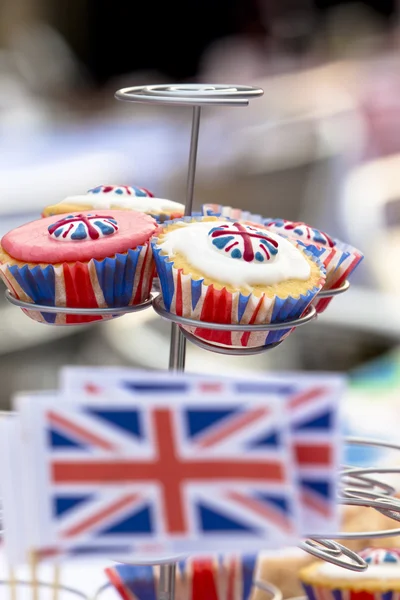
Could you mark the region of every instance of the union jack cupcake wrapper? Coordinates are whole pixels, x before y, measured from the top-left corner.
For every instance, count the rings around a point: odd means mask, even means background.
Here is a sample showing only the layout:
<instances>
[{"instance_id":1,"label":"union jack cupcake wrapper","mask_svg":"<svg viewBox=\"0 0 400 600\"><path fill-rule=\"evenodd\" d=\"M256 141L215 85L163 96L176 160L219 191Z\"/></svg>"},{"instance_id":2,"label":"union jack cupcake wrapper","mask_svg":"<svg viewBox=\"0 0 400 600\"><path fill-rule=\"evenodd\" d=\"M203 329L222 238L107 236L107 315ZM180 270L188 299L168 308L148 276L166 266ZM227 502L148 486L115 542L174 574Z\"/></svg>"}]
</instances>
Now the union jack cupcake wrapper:
<instances>
[{"instance_id":1,"label":"union jack cupcake wrapper","mask_svg":"<svg viewBox=\"0 0 400 600\"><path fill-rule=\"evenodd\" d=\"M325 270L318 258L306 249L305 252L320 268L321 277L319 285L296 298L290 296L285 298L261 296L252 294L246 295L239 292L232 293L224 289L217 289L212 285L204 285L204 279L196 280L175 267L166 255L162 255L157 238L152 238L153 253L160 282L165 309L173 314L201 321L225 324L259 324L278 323L299 318L321 289L325 279ZM214 344L226 346L245 347L267 346L281 341L289 335L292 329L288 328L272 331L256 332L221 331L208 329L204 326L194 327L185 327L185 329L197 337ZM187 217L182 220L192 221L195 217Z\"/></svg>"},{"instance_id":2,"label":"union jack cupcake wrapper","mask_svg":"<svg viewBox=\"0 0 400 600\"><path fill-rule=\"evenodd\" d=\"M393 591L374 589L358 589L354 590L350 588L346 589L342 588L330 588L326 586L302 583L304 589L307 596L308 600L400 600L400 591L391 590Z\"/></svg>"},{"instance_id":3,"label":"union jack cupcake wrapper","mask_svg":"<svg viewBox=\"0 0 400 600\"><path fill-rule=\"evenodd\" d=\"M326 270L326 282L322 290L332 290L340 287L348 278L360 263L363 259L363 254L353 247L335 239L336 243L334 247L317 246L299 241L298 243L302 245L311 253L322 262ZM325 311L332 299L333 298L317 298L314 303L317 312L321 313Z\"/></svg>"},{"instance_id":4,"label":"union jack cupcake wrapper","mask_svg":"<svg viewBox=\"0 0 400 600\"><path fill-rule=\"evenodd\" d=\"M41 305L80 308L103 308L128 306L141 303L149 297L154 273L154 265L150 245L146 244L113 257L100 260L92 260L88 262L64 263L59 265L29 264L21 265L4 263L0 265L0 276L13 294L22 301ZM38 322L56 325L71 325L109 319L113 316L91 316L75 315L24 310L25 314Z\"/></svg>"},{"instance_id":5,"label":"union jack cupcake wrapper","mask_svg":"<svg viewBox=\"0 0 400 600\"><path fill-rule=\"evenodd\" d=\"M249 600L252 594L254 575L256 563L256 556L236 557L215 557L191 558L179 564L178 567L175 596L177 600ZM157 570L150 566L137 566L122 564L105 569L106 574L110 582L124 600L157 600Z\"/></svg>"},{"instance_id":6,"label":"union jack cupcake wrapper","mask_svg":"<svg viewBox=\"0 0 400 600\"><path fill-rule=\"evenodd\" d=\"M243 221L250 221L253 223L262 224L264 219L261 215L252 213L241 209L237 209L227 206L220 205L216 204L204 204L201 209L199 216L211 216L218 217L222 216L226 218Z\"/></svg>"}]
</instances>

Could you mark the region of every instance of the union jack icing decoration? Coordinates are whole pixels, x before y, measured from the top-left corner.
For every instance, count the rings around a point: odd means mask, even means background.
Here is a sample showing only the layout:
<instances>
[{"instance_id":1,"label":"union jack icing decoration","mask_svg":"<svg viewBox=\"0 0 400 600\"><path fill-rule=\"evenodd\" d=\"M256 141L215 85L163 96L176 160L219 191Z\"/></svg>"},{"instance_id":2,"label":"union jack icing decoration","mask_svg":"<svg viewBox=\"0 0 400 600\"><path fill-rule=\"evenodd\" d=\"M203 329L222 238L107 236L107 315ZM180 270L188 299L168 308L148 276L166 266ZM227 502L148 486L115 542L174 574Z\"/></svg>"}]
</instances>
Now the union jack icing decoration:
<instances>
[{"instance_id":1,"label":"union jack icing decoration","mask_svg":"<svg viewBox=\"0 0 400 600\"><path fill-rule=\"evenodd\" d=\"M225 224L212 228L208 234L213 246L217 251L234 259L238 259L250 263L257 262L262 263L269 260L278 253L278 241L269 236L265 231L263 232L254 227L237 222L230 224Z\"/></svg>"},{"instance_id":2,"label":"union jack icing decoration","mask_svg":"<svg viewBox=\"0 0 400 600\"><path fill-rule=\"evenodd\" d=\"M90 239L94 240L114 234L118 231L118 225L116 220L111 216L102 216L87 214L79 214L77 215L69 215L53 224L48 227L49 234L54 239L62 241L82 241Z\"/></svg>"},{"instance_id":3,"label":"union jack icing decoration","mask_svg":"<svg viewBox=\"0 0 400 600\"><path fill-rule=\"evenodd\" d=\"M263 224L270 228L276 228L281 233L285 233L289 236L293 235L297 238L330 247L334 247L336 243L329 235L302 222L293 222L282 219L266 219Z\"/></svg>"},{"instance_id":4,"label":"union jack icing decoration","mask_svg":"<svg viewBox=\"0 0 400 600\"><path fill-rule=\"evenodd\" d=\"M376 565L390 563L388 564L400 563L400 548L379 549L375 548L369 548L359 553L360 555L368 564L372 564Z\"/></svg>"},{"instance_id":5,"label":"union jack icing decoration","mask_svg":"<svg viewBox=\"0 0 400 600\"><path fill-rule=\"evenodd\" d=\"M88 194L113 194L121 196L151 197L155 197L148 189L134 186L120 186L102 185L88 190Z\"/></svg>"}]
</instances>

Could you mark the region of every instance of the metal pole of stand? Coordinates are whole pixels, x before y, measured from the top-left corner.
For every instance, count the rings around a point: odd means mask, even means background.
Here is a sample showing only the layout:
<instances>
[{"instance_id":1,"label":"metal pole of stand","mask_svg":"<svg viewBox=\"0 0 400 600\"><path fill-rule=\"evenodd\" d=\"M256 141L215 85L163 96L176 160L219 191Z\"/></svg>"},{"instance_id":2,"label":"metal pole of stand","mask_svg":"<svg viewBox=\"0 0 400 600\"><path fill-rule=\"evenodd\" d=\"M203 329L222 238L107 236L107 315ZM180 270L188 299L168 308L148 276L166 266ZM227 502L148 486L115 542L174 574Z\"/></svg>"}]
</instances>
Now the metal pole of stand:
<instances>
[{"instance_id":1,"label":"metal pole of stand","mask_svg":"<svg viewBox=\"0 0 400 600\"><path fill-rule=\"evenodd\" d=\"M176 563L168 563L160 566L160 572L158 592L158 600L174 600L175 594Z\"/></svg>"},{"instance_id":2,"label":"metal pole of stand","mask_svg":"<svg viewBox=\"0 0 400 600\"><path fill-rule=\"evenodd\" d=\"M185 211L185 216L190 216L192 213L195 179L199 133L201 110L201 106L194 106L193 111L191 137L189 159L188 167L187 184ZM176 323L172 323L171 328L171 341L170 346L169 371L184 371L185 367L186 349L186 339L181 332L179 327Z\"/></svg>"}]
</instances>

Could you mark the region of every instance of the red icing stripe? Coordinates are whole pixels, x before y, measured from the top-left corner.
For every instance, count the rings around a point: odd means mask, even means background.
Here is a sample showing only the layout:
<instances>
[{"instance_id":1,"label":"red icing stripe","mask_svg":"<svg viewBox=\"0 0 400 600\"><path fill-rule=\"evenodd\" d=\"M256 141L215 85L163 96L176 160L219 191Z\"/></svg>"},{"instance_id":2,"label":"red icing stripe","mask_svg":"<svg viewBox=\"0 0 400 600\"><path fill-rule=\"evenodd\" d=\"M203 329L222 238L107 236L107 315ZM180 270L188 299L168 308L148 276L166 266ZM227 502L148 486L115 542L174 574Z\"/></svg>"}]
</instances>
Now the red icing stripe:
<instances>
[{"instance_id":1,"label":"red icing stripe","mask_svg":"<svg viewBox=\"0 0 400 600\"><path fill-rule=\"evenodd\" d=\"M231 324L232 304L232 295L224 289L220 290L216 290L210 285L207 290L200 317L201 320L219 323ZM228 345L232 345L231 332L227 331L220 331L201 328L196 328L195 335L212 342Z\"/></svg>"},{"instance_id":2,"label":"red icing stripe","mask_svg":"<svg viewBox=\"0 0 400 600\"><path fill-rule=\"evenodd\" d=\"M63 268L66 302L66 307L80 308L97 308L98 304L95 296L90 278L90 275L87 263L77 263L71 266L65 262ZM66 323L80 323L101 320L101 316L95 316L87 317L79 315L66 315Z\"/></svg>"},{"instance_id":3,"label":"red icing stripe","mask_svg":"<svg viewBox=\"0 0 400 600\"><path fill-rule=\"evenodd\" d=\"M154 194L145 188L140 188L147 194L148 194L149 197L154 197Z\"/></svg>"},{"instance_id":4,"label":"red icing stripe","mask_svg":"<svg viewBox=\"0 0 400 600\"><path fill-rule=\"evenodd\" d=\"M214 561L211 559L193 559L192 566L193 571L192 576L192 589L191 600L219 600L217 586L215 577L216 577Z\"/></svg>"}]
</instances>

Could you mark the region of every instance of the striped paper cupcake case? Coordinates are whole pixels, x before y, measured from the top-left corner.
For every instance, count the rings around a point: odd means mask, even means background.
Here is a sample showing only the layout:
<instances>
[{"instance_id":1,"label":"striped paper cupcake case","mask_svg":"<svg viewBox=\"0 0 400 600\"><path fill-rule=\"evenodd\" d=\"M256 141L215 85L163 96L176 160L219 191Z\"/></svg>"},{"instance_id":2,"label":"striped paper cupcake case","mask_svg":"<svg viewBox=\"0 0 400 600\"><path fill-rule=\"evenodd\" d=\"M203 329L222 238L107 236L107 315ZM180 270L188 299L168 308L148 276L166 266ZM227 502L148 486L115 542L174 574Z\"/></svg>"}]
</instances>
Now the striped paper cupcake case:
<instances>
[{"instance_id":1,"label":"striped paper cupcake case","mask_svg":"<svg viewBox=\"0 0 400 600\"><path fill-rule=\"evenodd\" d=\"M320 291L325 280L325 269L317 258L306 250L306 254L319 266L321 277L318 285L299 297L270 298L265 295L259 296L252 294L246 295L239 292L231 293L224 288L219 290L212 285L205 285L204 279L196 280L175 267L166 255L162 255L157 243L157 238L153 238L152 243L153 253L160 282L165 309L179 316L207 322L230 324L259 324L278 323L299 318ZM292 329L288 328L274 331L256 332L221 331L208 329L204 326L190 327L184 326L186 330L197 337L216 345L242 347L267 346L281 341L289 335Z\"/></svg>"},{"instance_id":2,"label":"striped paper cupcake case","mask_svg":"<svg viewBox=\"0 0 400 600\"><path fill-rule=\"evenodd\" d=\"M40 305L79 308L95 308L122 307L141 303L149 297L155 268L149 243L122 254L117 254L112 258L106 258L100 261L94 259L88 262L65 263L58 265L6 264L0 264L0 276L14 296L23 301ZM71 325L111 319L112 315L103 316L99 315L87 316L24 310L25 314L38 322L55 325Z\"/></svg>"},{"instance_id":3,"label":"striped paper cupcake case","mask_svg":"<svg viewBox=\"0 0 400 600\"><path fill-rule=\"evenodd\" d=\"M304 583L302 583L304 589L307 596L308 600L399 600L400 592L393 590L393 591L374 589L365 589L337 588L330 588L326 586Z\"/></svg>"},{"instance_id":4,"label":"striped paper cupcake case","mask_svg":"<svg viewBox=\"0 0 400 600\"><path fill-rule=\"evenodd\" d=\"M216 204L203 204L200 212L197 216L203 216L222 217L242 221L250 221L253 223L262 224L264 219L261 215L252 213L241 209L237 209L227 206L220 205ZM195 216L195 213L192 215Z\"/></svg>"},{"instance_id":5,"label":"striped paper cupcake case","mask_svg":"<svg viewBox=\"0 0 400 600\"><path fill-rule=\"evenodd\" d=\"M333 248L324 246L318 246L298 241L299 244L306 248L306 250L322 262L326 270L326 281L323 290L332 290L338 288L347 280L364 258L363 254L357 249L338 240L334 240L336 245ZM316 298L314 305L319 314L325 311L333 298Z\"/></svg>"}]
</instances>

